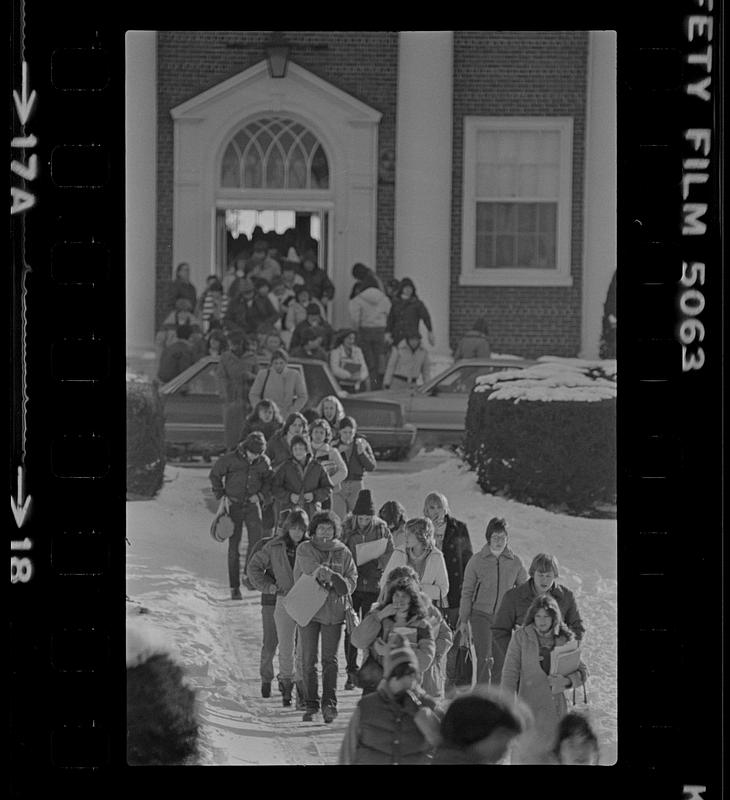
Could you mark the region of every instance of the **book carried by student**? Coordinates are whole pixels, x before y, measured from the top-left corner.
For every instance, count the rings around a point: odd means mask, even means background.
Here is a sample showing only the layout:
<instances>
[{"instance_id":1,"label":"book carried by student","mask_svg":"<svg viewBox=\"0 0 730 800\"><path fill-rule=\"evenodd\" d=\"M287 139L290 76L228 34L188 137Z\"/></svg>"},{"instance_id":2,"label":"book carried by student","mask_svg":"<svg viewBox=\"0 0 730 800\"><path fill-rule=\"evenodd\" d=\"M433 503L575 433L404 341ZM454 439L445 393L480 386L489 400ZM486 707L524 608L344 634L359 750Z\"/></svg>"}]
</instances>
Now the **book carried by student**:
<instances>
[{"instance_id":1,"label":"book carried by student","mask_svg":"<svg viewBox=\"0 0 730 800\"><path fill-rule=\"evenodd\" d=\"M378 558L385 553L387 546L387 542L386 538L382 537L376 540L360 543L355 546L356 554L356 565L359 566Z\"/></svg>"},{"instance_id":2,"label":"book carried by student","mask_svg":"<svg viewBox=\"0 0 730 800\"><path fill-rule=\"evenodd\" d=\"M581 651L578 645L578 641L574 639L562 645L556 645L551 654L550 669L550 673L565 676L577 670L581 662Z\"/></svg>"}]
</instances>

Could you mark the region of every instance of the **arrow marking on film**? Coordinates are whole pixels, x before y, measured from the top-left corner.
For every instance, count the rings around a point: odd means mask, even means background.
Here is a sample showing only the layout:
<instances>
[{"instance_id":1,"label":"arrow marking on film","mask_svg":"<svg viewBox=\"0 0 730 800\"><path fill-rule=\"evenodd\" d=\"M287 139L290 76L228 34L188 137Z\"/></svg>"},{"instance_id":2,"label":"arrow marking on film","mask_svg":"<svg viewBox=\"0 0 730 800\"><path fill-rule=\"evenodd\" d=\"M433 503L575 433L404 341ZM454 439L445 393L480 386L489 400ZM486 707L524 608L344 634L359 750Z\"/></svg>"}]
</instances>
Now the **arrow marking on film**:
<instances>
[{"instance_id":1,"label":"arrow marking on film","mask_svg":"<svg viewBox=\"0 0 730 800\"><path fill-rule=\"evenodd\" d=\"M27 496L24 502L23 495L23 468L21 465L18 469L18 484L17 503L11 495L11 508L18 528L22 527L29 509L31 501L31 495Z\"/></svg>"},{"instance_id":2,"label":"arrow marking on film","mask_svg":"<svg viewBox=\"0 0 730 800\"><path fill-rule=\"evenodd\" d=\"M22 68L22 81L21 96L19 97L17 91L13 91L13 96L16 108L21 125L25 125L32 111L36 98L36 93L34 89L28 97L27 62L23 61Z\"/></svg>"}]
</instances>

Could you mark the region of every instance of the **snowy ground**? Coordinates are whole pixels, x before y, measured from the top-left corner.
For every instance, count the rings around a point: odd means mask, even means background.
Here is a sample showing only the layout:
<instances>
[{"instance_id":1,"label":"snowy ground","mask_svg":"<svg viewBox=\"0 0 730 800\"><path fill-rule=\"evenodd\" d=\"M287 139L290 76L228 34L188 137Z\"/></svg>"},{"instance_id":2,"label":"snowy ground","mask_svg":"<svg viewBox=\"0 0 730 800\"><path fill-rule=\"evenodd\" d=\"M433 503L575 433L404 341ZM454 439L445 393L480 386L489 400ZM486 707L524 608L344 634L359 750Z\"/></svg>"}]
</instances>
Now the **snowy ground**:
<instances>
[{"instance_id":1,"label":"snowy ground","mask_svg":"<svg viewBox=\"0 0 730 800\"><path fill-rule=\"evenodd\" d=\"M136 615L142 606L150 612L139 618L164 633L176 650L198 692L202 723L202 765L293 764L334 764L347 722L360 694L358 690L344 692L344 657L340 653L339 718L332 724L301 722L301 712L283 708L275 687L270 700L261 699L258 666L261 633L259 592L244 592L244 601L230 601L227 581L226 545L214 542L208 533L213 506L207 468L167 468L164 488L155 500L127 503L128 554L127 567L128 614ZM483 545L486 522L492 516L504 516L509 523L511 546L527 565L537 551L553 552L561 563L561 580L575 593L587 631L584 643L584 660L591 674L588 684L589 715L601 741L602 763L615 763L617 755L617 626L616 521L568 517L481 493L474 476L450 453L440 450L422 453L406 466L388 464L368 478L377 508L388 499L400 499L410 516L422 513L423 497L430 491L441 491L449 498L453 515L467 523L475 550Z\"/></svg>"}]
</instances>

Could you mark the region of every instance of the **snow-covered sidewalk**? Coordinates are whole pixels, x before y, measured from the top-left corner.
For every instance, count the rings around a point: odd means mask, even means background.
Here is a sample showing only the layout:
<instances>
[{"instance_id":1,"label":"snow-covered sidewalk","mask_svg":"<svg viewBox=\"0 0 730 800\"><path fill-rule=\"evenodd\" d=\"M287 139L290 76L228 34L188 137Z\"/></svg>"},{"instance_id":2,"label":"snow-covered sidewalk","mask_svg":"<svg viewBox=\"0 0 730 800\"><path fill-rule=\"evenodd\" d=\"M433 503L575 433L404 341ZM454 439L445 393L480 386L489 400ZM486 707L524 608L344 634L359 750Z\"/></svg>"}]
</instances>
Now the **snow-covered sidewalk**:
<instances>
[{"instance_id":1,"label":"snow-covered sidewalk","mask_svg":"<svg viewBox=\"0 0 730 800\"><path fill-rule=\"evenodd\" d=\"M230 601L227 583L226 545L213 542L208 532L214 505L206 468L167 467L165 484L157 499L127 503L127 533L132 545L128 550L127 570L128 614L137 614L141 606L149 611L141 619L163 632L174 646L198 692L202 723L202 764L333 764L359 691L344 691L344 658L340 652L340 678L338 682L338 719L332 724L301 722L301 712L283 707L275 686L270 699L260 698L259 658L261 637L260 593L244 591L244 601ZM390 469L368 476L377 509L388 499L399 499L412 517L422 512L423 499L429 491L441 491L449 498L453 515L467 524L475 551L483 545L486 523L493 515L507 518L512 549L527 563L539 551L555 553L561 565L560 581L574 591L587 629L583 657L589 669L588 696L591 718L601 741L602 763L615 763L617 748L616 654L617 650L616 521L576 518L482 494L472 474L455 457L445 452L436 467L404 474Z\"/></svg>"}]
</instances>

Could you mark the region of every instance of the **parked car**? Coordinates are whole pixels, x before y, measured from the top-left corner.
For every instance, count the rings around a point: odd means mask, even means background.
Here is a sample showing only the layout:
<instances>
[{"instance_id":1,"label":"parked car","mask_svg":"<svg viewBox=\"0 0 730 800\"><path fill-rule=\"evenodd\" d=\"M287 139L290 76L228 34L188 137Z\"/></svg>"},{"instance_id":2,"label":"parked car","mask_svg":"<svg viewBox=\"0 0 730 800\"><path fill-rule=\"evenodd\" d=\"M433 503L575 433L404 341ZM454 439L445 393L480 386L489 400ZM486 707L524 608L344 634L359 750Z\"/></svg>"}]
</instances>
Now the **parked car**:
<instances>
[{"instance_id":1,"label":"parked car","mask_svg":"<svg viewBox=\"0 0 730 800\"><path fill-rule=\"evenodd\" d=\"M201 359L160 388L165 410L165 434L169 456L174 457L183 452L201 454L207 458L218 454L224 450L224 442L221 403L216 376L218 356L208 355ZM288 363L303 374L309 397L306 408L315 407L326 395L335 395L339 397L347 414L355 418L361 431L377 453L403 458L408 456L415 442L416 430L414 426L403 422L403 411L398 401L390 397L363 399L361 395L350 395L341 388L327 364L321 361L302 358L291 358ZM259 367L266 367L268 363L263 357L259 363Z\"/></svg>"},{"instance_id":2,"label":"parked car","mask_svg":"<svg viewBox=\"0 0 730 800\"><path fill-rule=\"evenodd\" d=\"M395 400L402 406L405 423L417 427L419 443L433 445L457 445L463 440L466 413L469 395L479 376L507 369L518 369L530 366L537 362L523 359L488 359L466 359L455 362L444 371L421 386L396 390L392 389L361 393L357 397L363 400Z\"/></svg>"}]
</instances>

